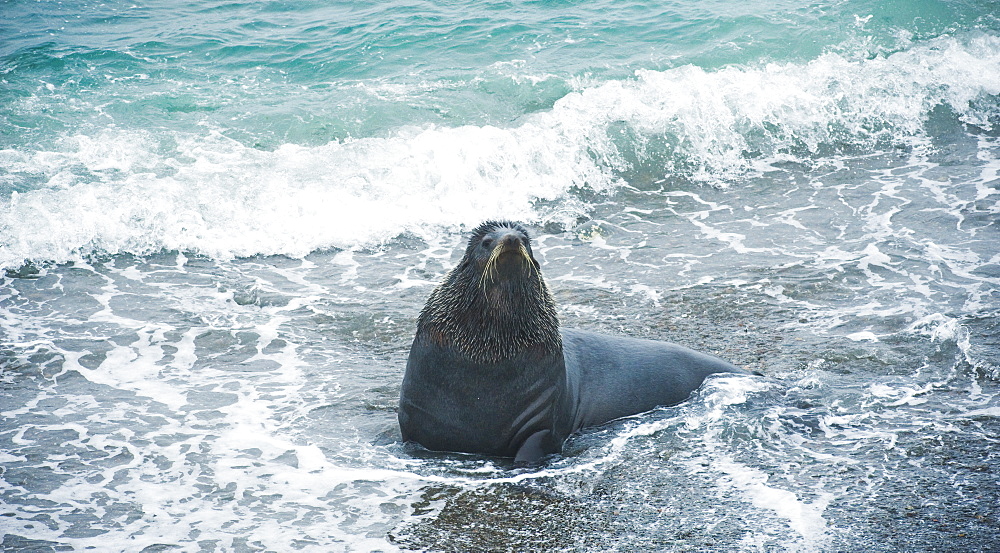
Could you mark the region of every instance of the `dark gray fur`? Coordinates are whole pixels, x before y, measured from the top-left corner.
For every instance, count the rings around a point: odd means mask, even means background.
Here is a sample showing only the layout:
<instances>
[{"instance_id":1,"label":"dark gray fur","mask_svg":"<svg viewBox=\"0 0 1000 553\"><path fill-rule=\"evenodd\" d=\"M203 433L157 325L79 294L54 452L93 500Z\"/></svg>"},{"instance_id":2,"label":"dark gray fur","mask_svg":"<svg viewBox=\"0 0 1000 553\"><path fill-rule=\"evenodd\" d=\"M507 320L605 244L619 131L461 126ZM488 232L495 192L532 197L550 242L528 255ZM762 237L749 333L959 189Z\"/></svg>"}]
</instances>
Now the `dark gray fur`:
<instances>
[{"instance_id":1,"label":"dark gray fur","mask_svg":"<svg viewBox=\"0 0 1000 553\"><path fill-rule=\"evenodd\" d=\"M419 319L402 386L398 418L403 438L433 450L513 457L519 462L535 462L545 455L559 452L567 436L582 428L684 401L710 374L724 372L750 374L725 361L672 343L605 335L574 329L559 329L554 305L532 253L527 231L516 223L489 220L474 231L462 260L431 295Z\"/></svg>"}]
</instances>

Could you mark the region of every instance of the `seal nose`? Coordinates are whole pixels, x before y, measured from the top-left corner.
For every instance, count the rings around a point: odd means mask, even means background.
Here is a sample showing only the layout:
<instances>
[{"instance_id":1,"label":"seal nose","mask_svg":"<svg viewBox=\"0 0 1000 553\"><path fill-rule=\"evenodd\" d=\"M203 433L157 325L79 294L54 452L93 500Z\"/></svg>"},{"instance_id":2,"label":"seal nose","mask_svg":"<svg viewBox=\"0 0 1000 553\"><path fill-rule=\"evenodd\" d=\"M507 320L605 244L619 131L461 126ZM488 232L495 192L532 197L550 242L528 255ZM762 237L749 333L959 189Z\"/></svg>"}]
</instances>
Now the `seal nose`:
<instances>
[{"instance_id":1,"label":"seal nose","mask_svg":"<svg viewBox=\"0 0 1000 553\"><path fill-rule=\"evenodd\" d=\"M498 245L505 251L509 250L516 251L520 251L521 241L520 236L515 232L508 232L499 238Z\"/></svg>"}]
</instances>

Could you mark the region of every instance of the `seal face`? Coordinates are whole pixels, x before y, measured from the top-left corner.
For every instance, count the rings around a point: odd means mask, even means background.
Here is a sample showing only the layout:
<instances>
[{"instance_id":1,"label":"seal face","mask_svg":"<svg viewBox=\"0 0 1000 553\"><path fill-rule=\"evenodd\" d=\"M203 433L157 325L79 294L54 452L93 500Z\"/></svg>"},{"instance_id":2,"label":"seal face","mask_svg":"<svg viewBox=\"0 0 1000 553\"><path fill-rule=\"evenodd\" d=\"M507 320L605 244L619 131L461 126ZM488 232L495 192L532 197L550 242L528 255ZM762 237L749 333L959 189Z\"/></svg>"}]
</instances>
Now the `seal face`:
<instances>
[{"instance_id":1,"label":"seal face","mask_svg":"<svg viewBox=\"0 0 1000 553\"><path fill-rule=\"evenodd\" d=\"M673 344L559 328L555 306L533 254L530 237L522 225L508 221L487 221L474 230L461 261L432 293L420 314L402 385L398 418L404 440L416 442L428 449L513 457L520 462L537 462L542 456L560 451L567 436L579 429L683 401L709 374L721 372L747 373L723 360Z\"/></svg>"}]
</instances>

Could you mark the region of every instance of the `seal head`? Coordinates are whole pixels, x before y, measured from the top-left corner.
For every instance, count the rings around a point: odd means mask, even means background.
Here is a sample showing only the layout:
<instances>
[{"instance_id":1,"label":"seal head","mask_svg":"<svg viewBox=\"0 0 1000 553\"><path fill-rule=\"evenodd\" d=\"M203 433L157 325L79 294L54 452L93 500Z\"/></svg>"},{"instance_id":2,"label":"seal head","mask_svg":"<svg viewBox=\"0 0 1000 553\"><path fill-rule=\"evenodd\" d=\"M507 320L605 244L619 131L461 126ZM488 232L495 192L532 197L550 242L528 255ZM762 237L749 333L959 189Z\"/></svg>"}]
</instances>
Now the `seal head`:
<instances>
[{"instance_id":1,"label":"seal head","mask_svg":"<svg viewBox=\"0 0 1000 553\"><path fill-rule=\"evenodd\" d=\"M417 335L424 334L439 346L456 349L474 362L495 363L509 360L528 349L537 348L549 354L561 353L561 343L554 303L541 275L539 264L534 258L527 230L520 224L508 221L487 221L473 231L462 260L447 276L445 280L431 295L418 320Z\"/></svg>"}]
</instances>

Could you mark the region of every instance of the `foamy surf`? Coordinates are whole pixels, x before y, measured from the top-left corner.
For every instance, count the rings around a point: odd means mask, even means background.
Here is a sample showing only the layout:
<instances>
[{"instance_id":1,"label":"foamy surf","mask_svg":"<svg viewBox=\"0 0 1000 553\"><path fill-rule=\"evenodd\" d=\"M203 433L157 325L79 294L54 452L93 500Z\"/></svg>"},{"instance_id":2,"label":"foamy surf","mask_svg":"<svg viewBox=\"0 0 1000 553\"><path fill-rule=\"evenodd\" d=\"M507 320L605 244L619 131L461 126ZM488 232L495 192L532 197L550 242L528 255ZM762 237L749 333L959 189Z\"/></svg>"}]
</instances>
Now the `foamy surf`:
<instances>
[{"instance_id":1,"label":"foamy surf","mask_svg":"<svg viewBox=\"0 0 1000 553\"><path fill-rule=\"evenodd\" d=\"M551 110L528 116L516 127L468 126L399 129L389 136L349 139L318 146L286 144L273 150L255 149L214 130L201 136L108 128L93 135L68 135L51 150L10 149L0 153L9 192L0 210L0 266L15 267L28 260L60 262L91 253L148 253L163 250L191 252L221 259L274 254L301 257L316 249L368 247L408 232L422 236L442 228L452 229L491 217L570 224L591 209L576 191L610 192L637 170L661 178L689 178L725 186L782 162L816 163L848 141L854 149L905 141L906 136L920 135L931 112L942 105L964 122L989 129L998 115L987 99L1000 93L1000 37L980 35L965 39L945 37L884 57L857 60L830 53L803 64L789 63L708 71L691 66L662 71L639 71L634 79L593 85L558 100Z\"/></svg>"}]
</instances>

